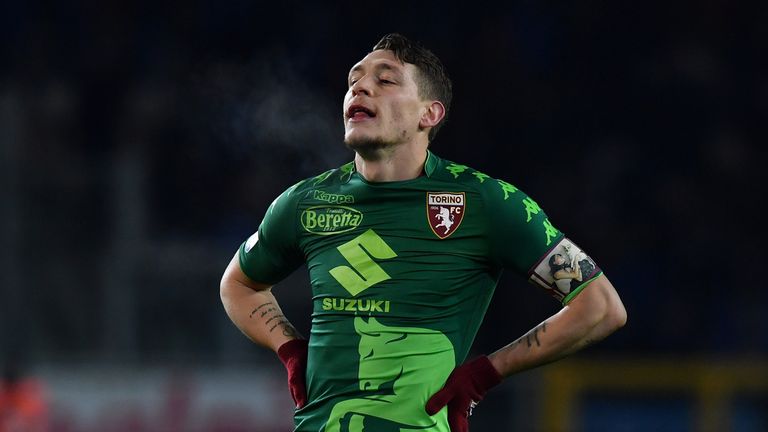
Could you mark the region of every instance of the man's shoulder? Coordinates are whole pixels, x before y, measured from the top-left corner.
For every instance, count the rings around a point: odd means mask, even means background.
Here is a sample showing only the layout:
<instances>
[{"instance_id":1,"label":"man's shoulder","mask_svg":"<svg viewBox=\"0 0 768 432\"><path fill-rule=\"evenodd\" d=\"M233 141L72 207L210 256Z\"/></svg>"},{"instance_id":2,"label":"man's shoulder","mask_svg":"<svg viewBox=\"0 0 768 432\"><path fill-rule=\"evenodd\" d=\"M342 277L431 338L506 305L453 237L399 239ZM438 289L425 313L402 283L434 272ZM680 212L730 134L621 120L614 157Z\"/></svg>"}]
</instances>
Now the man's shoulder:
<instances>
[{"instance_id":1,"label":"man's shoulder","mask_svg":"<svg viewBox=\"0 0 768 432\"><path fill-rule=\"evenodd\" d=\"M441 181L452 183L476 190L479 194L493 196L498 195L503 197L518 190L515 186L503 180L495 178L479 170L464 164L441 158L435 156L434 166L431 169L431 178Z\"/></svg>"},{"instance_id":2,"label":"man's shoulder","mask_svg":"<svg viewBox=\"0 0 768 432\"><path fill-rule=\"evenodd\" d=\"M353 162L349 162L339 167L330 169L302 180L289 187L283 194L294 198L295 199L310 195L315 191L342 184L348 180L353 170Z\"/></svg>"},{"instance_id":3,"label":"man's shoulder","mask_svg":"<svg viewBox=\"0 0 768 432\"><path fill-rule=\"evenodd\" d=\"M311 177L305 179L299 184L306 190L314 189L320 187L325 187L333 185L337 185L348 181L354 170L354 162L350 161L338 167L330 169Z\"/></svg>"},{"instance_id":4,"label":"man's shoulder","mask_svg":"<svg viewBox=\"0 0 768 432\"><path fill-rule=\"evenodd\" d=\"M456 183L471 186L480 184L490 177L482 172L465 164L446 159L431 154L428 161L427 171L430 178L437 180Z\"/></svg>"}]
</instances>

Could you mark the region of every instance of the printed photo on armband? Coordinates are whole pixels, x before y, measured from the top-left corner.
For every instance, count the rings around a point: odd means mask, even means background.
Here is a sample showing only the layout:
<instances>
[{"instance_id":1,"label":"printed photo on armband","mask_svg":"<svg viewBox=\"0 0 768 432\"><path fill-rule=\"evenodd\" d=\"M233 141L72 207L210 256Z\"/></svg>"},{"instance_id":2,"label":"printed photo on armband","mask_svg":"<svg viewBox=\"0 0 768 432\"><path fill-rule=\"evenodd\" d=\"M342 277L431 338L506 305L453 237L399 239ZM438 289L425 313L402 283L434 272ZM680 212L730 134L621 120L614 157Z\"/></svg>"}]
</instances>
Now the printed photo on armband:
<instances>
[{"instance_id":1,"label":"printed photo on armband","mask_svg":"<svg viewBox=\"0 0 768 432\"><path fill-rule=\"evenodd\" d=\"M591 258L570 240L564 237L556 246L549 251L530 273L529 281L547 290L556 298L562 299L599 273L600 270Z\"/></svg>"}]
</instances>

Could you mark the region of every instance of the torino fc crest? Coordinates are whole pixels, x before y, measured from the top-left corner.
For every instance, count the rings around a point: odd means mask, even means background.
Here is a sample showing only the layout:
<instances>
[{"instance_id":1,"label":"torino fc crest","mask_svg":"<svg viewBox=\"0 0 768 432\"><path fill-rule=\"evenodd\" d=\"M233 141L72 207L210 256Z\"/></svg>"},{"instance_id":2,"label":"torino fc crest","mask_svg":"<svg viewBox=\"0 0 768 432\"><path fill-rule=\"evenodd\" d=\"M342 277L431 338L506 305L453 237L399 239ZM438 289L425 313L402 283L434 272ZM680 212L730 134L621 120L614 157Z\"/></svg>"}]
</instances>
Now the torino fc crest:
<instances>
[{"instance_id":1,"label":"torino fc crest","mask_svg":"<svg viewBox=\"0 0 768 432\"><path fill-rule=\"evenodd\" d=\"M445 239L457 230L463 219L466 201L464 192L457 193L441 192L427 192L427 216L428 222L433 232L441 239Z\"/></svg>"}]
</instances>

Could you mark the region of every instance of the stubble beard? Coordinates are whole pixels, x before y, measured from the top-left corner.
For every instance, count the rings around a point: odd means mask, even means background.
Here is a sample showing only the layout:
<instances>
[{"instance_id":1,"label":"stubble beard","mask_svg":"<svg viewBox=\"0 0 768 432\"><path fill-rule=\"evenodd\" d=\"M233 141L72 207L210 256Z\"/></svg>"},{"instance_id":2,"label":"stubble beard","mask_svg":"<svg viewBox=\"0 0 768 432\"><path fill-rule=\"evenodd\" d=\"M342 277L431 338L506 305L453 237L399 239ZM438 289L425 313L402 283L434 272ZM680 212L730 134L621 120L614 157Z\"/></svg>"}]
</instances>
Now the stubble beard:
<instances>
[{"instance_id":1,"label":"stubble beard","mask_svg":"<svg viewBox=\"0 0 768 432\"><path fill-rule=\"evenodd\" d=\"M346 147L354 151L362 157L363 159L371 161L385 159L389 154L393 153L396 147L403 143L399 141L388 140L378 137L374 138L370 137L363 137L361 138L344 140Z\"/></svg>"}]
</instances>

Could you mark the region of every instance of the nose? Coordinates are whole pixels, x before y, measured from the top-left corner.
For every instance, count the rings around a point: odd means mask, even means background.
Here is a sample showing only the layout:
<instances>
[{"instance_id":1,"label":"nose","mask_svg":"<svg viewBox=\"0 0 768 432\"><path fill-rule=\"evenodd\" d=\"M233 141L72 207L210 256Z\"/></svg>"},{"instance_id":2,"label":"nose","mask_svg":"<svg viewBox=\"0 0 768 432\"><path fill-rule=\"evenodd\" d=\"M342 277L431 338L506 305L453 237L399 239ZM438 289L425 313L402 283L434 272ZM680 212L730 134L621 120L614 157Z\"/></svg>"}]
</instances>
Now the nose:
<instances>
[{"instance_id":1,"label":"nose","mask_svg":"<svg viewBox=\"0 0 768 432\"><path fill-rule=\"evenodd\" d=\"M371 96L370 85L369 86L370 81L367 76L363 76L354 83L350 88L353 96L357 96L359 94L363 94L367 96Z\"/></svg>"}]
</instances>

